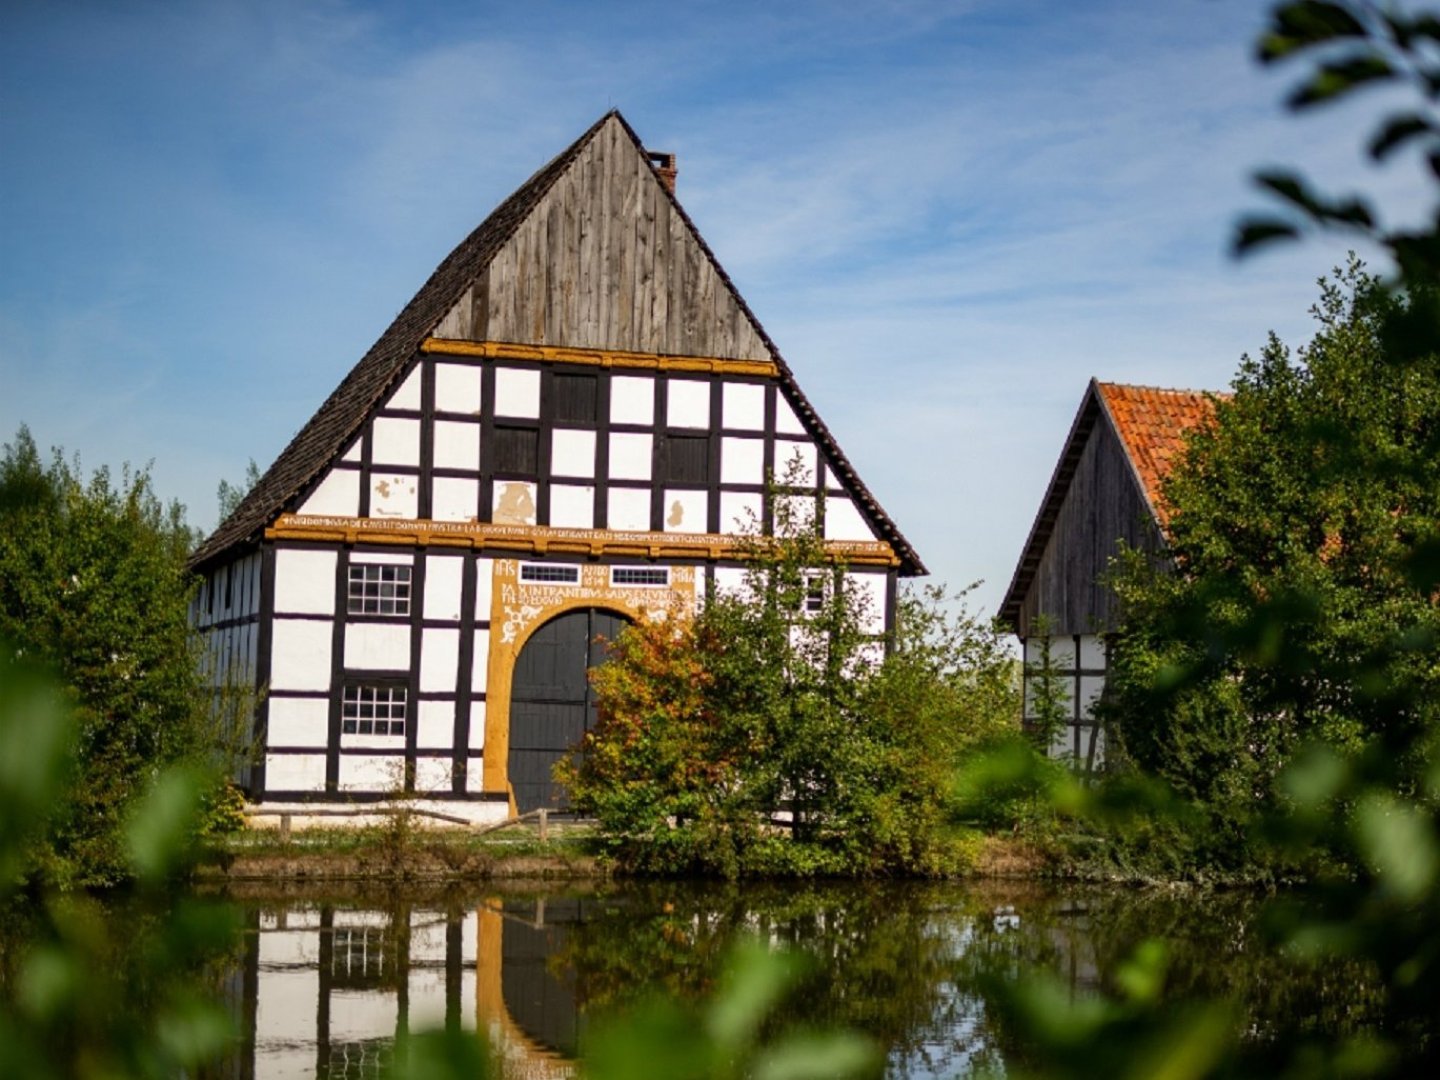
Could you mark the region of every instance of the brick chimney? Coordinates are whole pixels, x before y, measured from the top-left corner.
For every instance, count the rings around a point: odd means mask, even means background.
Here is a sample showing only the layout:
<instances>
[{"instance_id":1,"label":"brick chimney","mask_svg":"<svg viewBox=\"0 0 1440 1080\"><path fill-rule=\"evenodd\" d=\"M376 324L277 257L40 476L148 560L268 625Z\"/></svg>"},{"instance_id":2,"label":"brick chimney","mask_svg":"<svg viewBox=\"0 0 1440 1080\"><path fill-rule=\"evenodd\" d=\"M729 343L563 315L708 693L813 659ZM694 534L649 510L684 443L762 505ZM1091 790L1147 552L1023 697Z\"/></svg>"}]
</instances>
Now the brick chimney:
<instances>
[{"instance_id":1,"label":"brick chimney","mask_svg":"<svg viewBox=\"0 0 1440 1080\"><path fill-rule=\"evenodd\" d=\"M677 172L676 157L674 153L646 150L647 155L661 182L669 193L674 194L675 190Z\"/></svg>"}]
</instances>

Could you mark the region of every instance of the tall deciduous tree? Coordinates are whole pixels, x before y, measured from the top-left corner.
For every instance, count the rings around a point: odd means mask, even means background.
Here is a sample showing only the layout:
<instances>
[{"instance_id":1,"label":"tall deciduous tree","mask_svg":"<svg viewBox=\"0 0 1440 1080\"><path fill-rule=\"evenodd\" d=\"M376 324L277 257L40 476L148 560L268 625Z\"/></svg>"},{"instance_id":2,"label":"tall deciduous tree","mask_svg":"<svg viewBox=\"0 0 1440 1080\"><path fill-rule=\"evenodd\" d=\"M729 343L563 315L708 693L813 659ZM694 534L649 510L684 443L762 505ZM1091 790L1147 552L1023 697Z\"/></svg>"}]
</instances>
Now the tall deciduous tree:
<instances>
[{"instance_id":1,"label":"tall deciduous tree","mask_svg":"<svg viewBox=\"0 0 1440 1080\"><path fill-rule=\"evenodd\" d=\"M73 692L78 708L77 769L69 807L50 835L48 873L73 884L105 884L126 872L118 838L127 808L164 765L203 753L210 698L201 689L187 614L193 583L184 562L195 540L179 504L162 505L152 490L148 472L125 470L118 483L105 468L86 478L57 451L47 465L23 426L0 460L0 638L23 654L46 661Z\"/></svg>"}]
</instances>

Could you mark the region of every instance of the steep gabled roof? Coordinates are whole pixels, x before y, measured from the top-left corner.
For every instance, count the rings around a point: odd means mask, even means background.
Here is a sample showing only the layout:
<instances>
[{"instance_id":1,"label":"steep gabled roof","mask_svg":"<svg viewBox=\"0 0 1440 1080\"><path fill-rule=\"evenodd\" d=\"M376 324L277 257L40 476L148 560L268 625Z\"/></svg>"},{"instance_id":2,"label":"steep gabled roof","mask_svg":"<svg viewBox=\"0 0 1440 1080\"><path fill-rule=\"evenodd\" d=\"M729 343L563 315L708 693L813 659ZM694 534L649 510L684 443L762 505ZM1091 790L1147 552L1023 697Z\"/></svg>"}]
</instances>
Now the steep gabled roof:
<instances>
[{"instance_id":1,"label":"steep gabled roof","mask_svg":"<svg viewBox=\"0 0 1440 1080\"><path fill-rule=\"evenodd\" d=\"M1121 444L1137 487L1162 534L1169 516L1162 495L1162 483L1185 446L1184 434L1213 417L1215 402L1227 396L1203 391L1168 389L1100 382L1092 377L1080 405L1019 560L999 613L1002 620L1013 626L1018 623L1022 604L1039 566L1088 441L1099 423L1107 424Z\"/></svg>"},{"instance_id":2,"label":"steep gabled roof","mask_svg":"<svg viewBox=\"0 0 1440 1080\"><path fill-rule=\"evenodd\" d=\"M640 154L647 153L635 132L616 110L611 110L567 148L517 189L443 260L427 281L286 448L237 507L190 558L195 569L216 561L232 548L256 542L265 528L344 451L372 412L401 379L420 346L477 278L482 274L564 174L610 122L618 123ZM896 552L904 575L927 573L918 556L860 478L794 378L793 373L679 203L667 192L670 204L773 357L783 391L867 516Z\"/></svg>"}]
</instances>

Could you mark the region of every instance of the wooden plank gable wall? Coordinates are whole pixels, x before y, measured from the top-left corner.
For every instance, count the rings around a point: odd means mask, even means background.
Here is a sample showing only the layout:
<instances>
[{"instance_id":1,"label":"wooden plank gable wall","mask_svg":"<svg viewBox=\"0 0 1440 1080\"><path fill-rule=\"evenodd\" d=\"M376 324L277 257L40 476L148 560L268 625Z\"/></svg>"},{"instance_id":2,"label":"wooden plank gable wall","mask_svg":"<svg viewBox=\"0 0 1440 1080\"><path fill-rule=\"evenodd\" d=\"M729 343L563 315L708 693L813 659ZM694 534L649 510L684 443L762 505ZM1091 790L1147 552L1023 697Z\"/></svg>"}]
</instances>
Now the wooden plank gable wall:
<instances>
[{"instance_id":1,"label":"wooden plank gable wall","mask_svg":"<svg viewBox=\"0 0 1440 1080\"><path fill-rule=\"evenodd\" d=\"M748 313L736 299L650 165L617 120L611 118L435 329L435 338L502 341L659 354L717 357L770 361L774 359Z\"/></svg>"}]
</instances>

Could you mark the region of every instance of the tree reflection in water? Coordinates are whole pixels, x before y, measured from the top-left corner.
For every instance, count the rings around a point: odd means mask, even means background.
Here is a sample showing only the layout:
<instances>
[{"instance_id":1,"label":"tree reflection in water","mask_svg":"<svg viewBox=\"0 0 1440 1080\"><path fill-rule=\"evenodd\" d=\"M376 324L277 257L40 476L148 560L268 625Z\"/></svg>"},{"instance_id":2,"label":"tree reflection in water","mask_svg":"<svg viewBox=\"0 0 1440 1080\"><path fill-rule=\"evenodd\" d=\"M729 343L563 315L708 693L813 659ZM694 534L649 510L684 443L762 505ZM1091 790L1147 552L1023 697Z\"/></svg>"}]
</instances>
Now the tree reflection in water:
<instances>
[{"instance_id":1,"label":"tree reflection in water","mask_svg":"<svg viewBox=\"0 0 1440 1080\"><path fill-rule=\"evenodd\" d=\"M1237 1001L1246 1030L1262 1043L1304 1026L1355 1027L1374 1014L1373 982L1363 970L1308 969L1275 953L1259 924L1259 899L1248 895L1141 892L1112 889L1053 889L1013 883L973 886L896 883L727 886L715 883L650 882L557 892L417 896L398 902L247 899L250 932L232 1000L247 1039L222 1076L378 1076L400 1033L431 1027L485 1031L509 1076L568 1077L591 1024L652 994L694 1002L713 992L727 945L741 933L806 956L807 973L769 1025L859 1029L886 1047L888 1076L960 1076L980 1066L1015 1067L1026 1056L984 994L985 979L1038 963L1059 974L1073 997L1111 986L1117 967L1141 940L1159 937L1169 942L1168 992L1175 999L1221 995Z\"/></svg>"}]
</instances>

